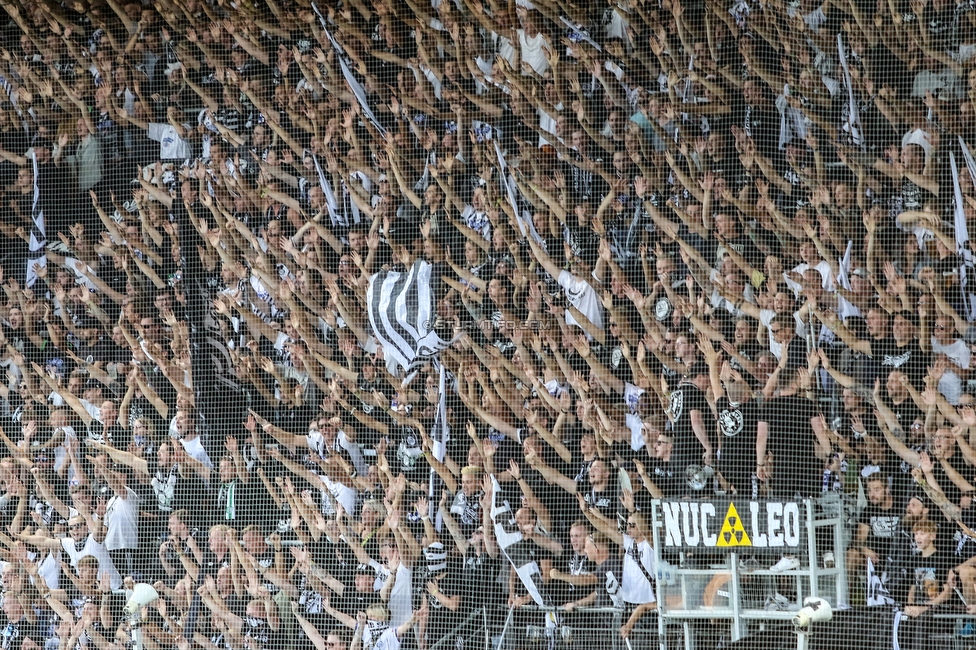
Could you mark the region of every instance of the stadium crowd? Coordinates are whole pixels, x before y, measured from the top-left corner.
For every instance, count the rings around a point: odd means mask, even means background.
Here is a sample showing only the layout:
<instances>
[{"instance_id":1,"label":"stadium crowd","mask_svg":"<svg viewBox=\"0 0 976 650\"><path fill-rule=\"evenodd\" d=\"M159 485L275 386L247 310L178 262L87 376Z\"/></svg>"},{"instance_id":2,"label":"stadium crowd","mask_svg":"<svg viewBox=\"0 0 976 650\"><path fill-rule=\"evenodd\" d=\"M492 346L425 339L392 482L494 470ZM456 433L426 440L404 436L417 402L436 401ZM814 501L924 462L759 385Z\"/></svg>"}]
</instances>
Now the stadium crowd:
<instances>
[{"instance_id":1,"label":"stadium crowd","mask_svg":"<svg viewBox=\"0 0 976 650\"><path fill-rule=\"evenodd\" d=\"M976 336L970 227L976 227L975 12L970 0L697 1L421 0L208 0L0 2L0 262L0 366L0 556L3 614L0 650L130 649L134 638L122 608L135 582L150 582L160 594L142 626L145 647L214 650L463 648L457 626L481 608L494 625L515 607L520 625L589 627L624 637L657 627L650 505L652 498L803 498L841 494L854 510L847 561L854 602L896 604L920 631L938 610L976 611L976 377L970 377ZM378 343L366 306L371 276L427 263L436 314L426 326L451 345L409 374ZM587 606L618 608L622 625L613 630ZM798 558L757 557L785 572L800 566ZM554 617L531 612L533 604L557 606Z\"/></svg>"}]
</instances>

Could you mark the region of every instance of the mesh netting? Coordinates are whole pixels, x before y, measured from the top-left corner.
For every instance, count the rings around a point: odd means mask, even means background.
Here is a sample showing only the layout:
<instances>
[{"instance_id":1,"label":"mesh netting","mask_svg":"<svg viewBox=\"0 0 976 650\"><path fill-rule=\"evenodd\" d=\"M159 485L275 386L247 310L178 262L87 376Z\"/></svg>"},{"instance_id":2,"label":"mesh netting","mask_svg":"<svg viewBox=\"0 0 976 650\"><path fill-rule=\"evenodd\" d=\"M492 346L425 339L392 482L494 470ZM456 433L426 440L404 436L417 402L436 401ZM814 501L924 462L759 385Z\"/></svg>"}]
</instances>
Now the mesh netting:
<instances>
[{"instance_id":1,"label":"mesh netting","mask_svg":"<svg viewBox=\"0 0 976 650\"><path fill-rule=\"evenodd\" d=\"M971 371L976 315L970 224L976 210L973 102L976 14L970 1L847 2L472 0L165 0L121 3L117 0L0 1L0 367L0 572L4 616L0 650L470 650L790 647L795 624L811 647L857 647L947 648L976 632L976 516L976 415Z\"/></svg>"}]
</instances>

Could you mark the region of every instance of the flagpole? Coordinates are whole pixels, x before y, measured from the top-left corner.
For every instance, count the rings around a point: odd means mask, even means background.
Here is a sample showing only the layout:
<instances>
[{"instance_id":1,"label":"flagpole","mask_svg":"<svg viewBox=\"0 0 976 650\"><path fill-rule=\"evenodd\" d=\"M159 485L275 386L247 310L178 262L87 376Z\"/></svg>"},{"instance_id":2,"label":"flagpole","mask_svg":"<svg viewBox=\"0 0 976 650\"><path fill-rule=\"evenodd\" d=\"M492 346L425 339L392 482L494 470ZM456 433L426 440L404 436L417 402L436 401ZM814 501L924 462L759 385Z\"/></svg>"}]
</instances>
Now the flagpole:
<instances>
[{"instance_id":1,"label":"flagpole","mask_svg":"<svg viewBox=\"0 0 976 650\"><path fill-rule=\"evenodd\" d=\"M967 253L966 247L969 237L957 166L954 153L949 151L950 165L953 182L955 208L954 213L954 235L956 246L955 253L960 257L960 265L958 271L958 279L963 310L967 320L971 317L971 307L967 299L966 288L967 281L966 274L966 262L970 257ZM962 151L966 153L965 147Z\"/></svg>"},{"instance_id":2,"label":"flagpole","mask_svg":"<svg viewBox=\"0 0 976 650\"><path fill-rule=\"evenodd\" d=\"M443 463L446 453L447 432L446 413L446 376L444 364L437 359L435 361L439 367L439 393L437 414L435 420L435 425L431 431L433 443L432 455L439 461ZM438 477L432 466L430 470L428 502L428 517L433 511L435 499L440 500L436 495L436 490Z\"/></svg>"}]
</instances>

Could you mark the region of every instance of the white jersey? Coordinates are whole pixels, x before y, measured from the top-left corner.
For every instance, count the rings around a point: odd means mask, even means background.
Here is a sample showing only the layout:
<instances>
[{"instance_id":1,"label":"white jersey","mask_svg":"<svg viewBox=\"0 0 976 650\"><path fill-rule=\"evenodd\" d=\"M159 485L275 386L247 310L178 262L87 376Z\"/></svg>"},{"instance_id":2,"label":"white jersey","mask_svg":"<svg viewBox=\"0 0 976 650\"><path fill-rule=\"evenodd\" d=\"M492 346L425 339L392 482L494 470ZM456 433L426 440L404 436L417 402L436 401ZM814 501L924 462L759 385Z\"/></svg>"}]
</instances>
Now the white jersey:
<instances>
[{"instance_id":1,"label":"white jersey","mask_svg":"<svg viewBox=\"0 0 976 650\"><path fill-rule=\"evenodd\" d=\"M390 627L382 628L377 626L375 622L368 622L362 636L362 644L364 650L399 650L401 643L400 639L396 636L396 628Z\"/></svg>"},{"instance_id":2,"label":"white jersey","mask_svg":"<svg viewBox=\"0 0 976 650\"><path fill-rule=\"evenodd\" d=\"M621 589L621 596L624 602L637 605L656 602L652 578L655 574L654 554L651 545L645 540L638 543L630 536L623 535L623 544L625 551L623 559L623 571Z\"/></svg>"}]
</instances>

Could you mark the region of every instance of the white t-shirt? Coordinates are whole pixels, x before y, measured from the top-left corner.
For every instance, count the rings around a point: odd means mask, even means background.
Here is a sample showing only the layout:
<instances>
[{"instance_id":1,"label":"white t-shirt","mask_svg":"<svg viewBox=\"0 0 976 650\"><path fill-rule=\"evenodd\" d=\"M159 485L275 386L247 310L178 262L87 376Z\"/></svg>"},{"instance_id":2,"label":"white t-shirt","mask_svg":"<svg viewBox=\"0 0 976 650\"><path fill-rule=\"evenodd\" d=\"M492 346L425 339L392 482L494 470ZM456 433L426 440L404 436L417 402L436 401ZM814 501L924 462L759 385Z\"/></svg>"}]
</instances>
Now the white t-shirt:
<instances>
[{"instance_id":1,"label":"white t-shirt","mask_svg":"<svg viewBox=\"0 0 976 650\"><path fill-rule=\"evenodd\" d=\"M397 569L393 586L390 592L388 605L390 612L391 627L396 628L410 620L413 613L412 606L412 569L400 564Z\"/></svg>"},{"instance_id":2,"label":"white t-shirt","mask_svg":"<svg viewBox=\"0 0 976 650\"><path fill-rule=\"evenodd\" d=\"M59 473L69 459L63 440L61 444L55 448L54 453L55 462L54 467L55 471ZM71 437L77 439L77 435L72 426L66 426L60 428L65 438ZM75 478L75 473L73 467L69 465L67 469L68 472L66 477L70 485L76 483Z\"/></svg>"},{"instance_id":3,"label":"white t-shirt","mask_svg":"<svg viewBox=\"0 0 976 650\"><path fill-rule=\"evenodd\" d=\"M356 517L356 511L358 492L354 489L347 486L324 475L318 475L324 486L323 491L327 491L335 501L341 504L346 513L352 517ZM327 496L322 494L323 513L327 516L334 515L335 512Z\"/></svg>"},{"instance_id":4,"label":"white t-shirt","mask_svg":"<svg viewBox=\"0 0 976 650\"><path fill-rule=\"evenodd\" d=\"M964 370L969 369L970 365L971 355L969 347L964 341L957 339L948 345L939 344L933 335L931 339L931 347L933 354L944 354L955 364Z\"/></svg>"},{"instance_id":5,"label":"white t-shirt","mask_svg":"<svg viewBox=\"0 0 976 650\"><path fill-rule=\"evenodd\" d=\"M587 281L577 278L567 271L562 270L557 279L559 285L564 288L568 302L579 310L598 329L604 330L603 314L604 308L599 295L593 287ZM567 310L566 315L566 324L571 325L579 325Z\"/></svg>"},{"instance_id":6,"label":"white t-shirt","mask_svg":"<svg viewBox=\"0 0 976 650\"><path fill-rule=\"evenodd\" d=\"M495 44L497 55L506 60L512 68L516 68L515 51L514 45L511 40L494 32L492 38Z\"/></svg>"},{"instance_id":7,"label":"white t-shirt","mask_svg":"<svg viewBox=\"0 0 976 650\"><path fill-rule=\"evenodd\" d=\"M139 497L132 489L125 487L127 498L122 499L115 495L109 500L106 510L104 522L107 530L104 544L107 550L112 551L123 549L138 549L139 543L138 529L139 509Z\"/></svg>"},{"instance_id":8,"label":"white t-shirt","mask_svg":"<svg viewBox=\"0 0 976 650\"><path fill-rule=\"evenodd\" d=\"M192 440L180 439L180 442L186 454L199 462L208 468L213 469L213 464L203 445L199 436Z\"/></svg>"},{"instance_id":9,"label":"white t-shirt","mask_svg":"<svg viewBox=\"0 0 976 650\"><path fill-rule=\"evenodd\" d=\"M363 630L362 643L364 650L399 650L401 642L397 637L395 627L389 627L380 633L378 633L372 629L369 622L367 622L367 627Z\"/></svg>"},{"instance_id":10,"label":"white t-shirt","mask_svg":"<svg viewBox=\"0 0 976 650\"><path fill-rule=\"evenodd\" d=\"M116 569L104 544L94 540L93 536L89 535L79 551L74 541L70 536L60 540L63 549L69 558L69 563L77 572L79 560L85 556L94 556L98 562L98 575L108 574L111 581L111 588L118 591L123 585L122 577Z\"/></svg>"},{"instance_id":11,"label":"white t-shirt","mask_svg":"<svg viewBox=\"0 0 976 650\"><path fill-rule=\"evenodd\" d=\"M728 300L721 295L718 289L714 289L710 297L710 302L714 308L723 308L736 318L742 318L746 313L736 308L734 303ZM743 292L742 298L747 302L755 304L755 295L751 285L747 284ZM717 271L713 270L710 277L714 281L719 275Z\"/></svg>"},{"instance_id":12,"label":"white t-shirt","mask_svg":"<svg viewBox=\"0 0 976 650\"><path fill-rule=\"evenodd\" d=\"M177 130L170 123L150 123L148 126L148 135L149 139L160 142L160 159L165 160L186 160L193 157L191 148L188 142L179 137ZM184 128L189 129L190 127L185 124Z\"/></svg>"},{"instance_id":13,"label":"white t-shirt","mask_svg":"<svg viewBox=\"0 0 976 650\"><path fill-rule=\"evenodd\" d=\"M392 575L390 571L385 565L381 564L375 560L371 559L368 565L371 568L376 572L374 583L374 590L378 593L381 591L386 582L390 577Z\"/></svg>"},{"instance_id":14,"label":"white t-shirt","mask_svg":"<svg viewBox=\"0 0 976 650\"><path fill-rule=\"evenodd\" d=\"M102 422L100 418L100 407L85 399L81 398L79 401L82 406L89 415L95 420Z\"/></svg>"},{"instance_id":15,"label":"white t-shirt","mask_svg":"<svg viewBox=\"0 0 976 650\"><path fill-rule=\"evenodd\" d=\"M631 434L631 447L633 451L638 451L645 446L643 435L642 436L643 424L642 420L637 412L637 405L640 398L643 394L644 390L630 383L625 383L623 395L624 401L628 408L626 416L626 422Z\"/></svg>"},{"instance_id":16,"label":"white t-shirt","mask_svg":"<svg viewBox=\"0 0 976 650\"><path fill-rule=\"evenodd\" d=\"M623 544L625 551L623 559L623 572L621 588L621 594L624 602L632 604L642 604L656 602L653 582L647 578L655 576L654 554L650 544L645 540L636 544L631 536L623 535Z\"/></svg>"},{"instance_id":17,"label":"white t-shirt","mask_svg":"<svg viewBox=\"0 0 976 650\"><path fill-rule=\"evenodd\" d=\"M554 115L549 113L540 108L536 110L539 117L539 124L540 130L553 135L557 140L556 131L558 114L563 110L563 104L560 102L553 107L558 112ZM540 146L547 143L547 141L543 140L540 135Z\"/></svg>"},{"instance_id":18,"label":"white t-shirt","mask_svg":"<svg viewBox=\"0 0 976 650\"><path fill-rule=\"evenodd\" d=\"M54 551L49 551L44 558L38 565L38 575L51 590L60 588L60 563ZM37 560L37 554L30 553L29 558L33 560ZM30 582L34 583L33 577Z\"/></svg>"},{"instance_id":19,"label":"white t-shirt","mask_svg":"<svg viewBox=\"0 0 976 650\"><path fill-rule=\"evenodd\" d=\"M537 33L535 37L529 37L524 30L520 29L518 33L522 62L538 74L543 75L549 70L549 63L546 56L549 45L548 41L542 33Z\"/></svg>"},{"instance_id":20,"label":"white t-shirt","mask_svg":"<svg viewBox=\"0 0 976 650\"><path fill-rule=\"evenodd\" d=\"M938 385L938 392L943 395L949 404L955 406L959 404L963 391L962 382L958 375L951 370L946 370L940 379Z\"/></svg>"}]
</instances>

